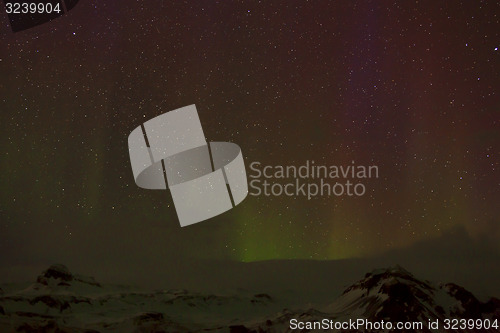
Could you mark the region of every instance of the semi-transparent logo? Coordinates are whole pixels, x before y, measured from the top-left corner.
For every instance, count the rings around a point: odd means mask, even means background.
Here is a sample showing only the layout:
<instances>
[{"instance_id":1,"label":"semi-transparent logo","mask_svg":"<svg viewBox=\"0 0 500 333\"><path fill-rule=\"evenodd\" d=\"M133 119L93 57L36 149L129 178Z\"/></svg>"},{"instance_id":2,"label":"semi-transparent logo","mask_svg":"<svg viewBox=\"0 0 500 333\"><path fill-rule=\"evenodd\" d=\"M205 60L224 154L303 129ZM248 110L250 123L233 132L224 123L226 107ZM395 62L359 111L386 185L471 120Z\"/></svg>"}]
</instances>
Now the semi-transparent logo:
<instances>
[{"instance_id":1,"label":"semi-transparent logo","mask_svg":"<svg viewBox=\"0 0 500 333\"><path fill-rule=\"evenodd\" d=\"M206 220L223 213L242 202L248 194L247 178L242 153L238 145L226 142L213 142L207 143L195 105L191 105L165 113L146 122L132 131L128 139L129 152L134 178L137 185L145 189L170 190L181 227Z\"/></svg>"}]
</instances>

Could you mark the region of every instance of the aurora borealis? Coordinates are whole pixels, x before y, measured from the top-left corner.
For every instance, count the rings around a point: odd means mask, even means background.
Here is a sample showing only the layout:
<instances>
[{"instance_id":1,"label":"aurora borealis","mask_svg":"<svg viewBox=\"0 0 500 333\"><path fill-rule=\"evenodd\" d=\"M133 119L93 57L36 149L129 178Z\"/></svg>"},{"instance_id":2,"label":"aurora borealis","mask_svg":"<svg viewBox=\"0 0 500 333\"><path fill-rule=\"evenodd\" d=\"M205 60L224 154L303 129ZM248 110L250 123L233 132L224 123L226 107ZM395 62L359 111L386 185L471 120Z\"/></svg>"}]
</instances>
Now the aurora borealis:
<instances>
[{"instance_id":1,"label":"aurora borealis","mask_svg":"<svg viewBox=\"0 0 500 333\"><path fill-rule=\"evenodd\" d=\"M143 263L172 265L193 258L246 261L274 259L338 259L369 256L412 245L418 241L435 238L459 226L472 238L499 244L499 109L500 5L494 1L338 2L291 1L281 2L167 2L82 0L66 15L42 26L12 34L6 15L0 15L0 247L2 268L63 262L79 266L90 265L103 272L117 268L135 270ZM249 197L235 209L205 222L181 229L168 191L145 191L135 186L128 155L127 136L136 126L162 113L195 103L206 135L212 141L232 141L241 146L247 169L254 160L266 165L303 165L307 160L323 165L378 165L379 177L366 180L367 193L360 197Z\"/></svg>"}]
</instances>

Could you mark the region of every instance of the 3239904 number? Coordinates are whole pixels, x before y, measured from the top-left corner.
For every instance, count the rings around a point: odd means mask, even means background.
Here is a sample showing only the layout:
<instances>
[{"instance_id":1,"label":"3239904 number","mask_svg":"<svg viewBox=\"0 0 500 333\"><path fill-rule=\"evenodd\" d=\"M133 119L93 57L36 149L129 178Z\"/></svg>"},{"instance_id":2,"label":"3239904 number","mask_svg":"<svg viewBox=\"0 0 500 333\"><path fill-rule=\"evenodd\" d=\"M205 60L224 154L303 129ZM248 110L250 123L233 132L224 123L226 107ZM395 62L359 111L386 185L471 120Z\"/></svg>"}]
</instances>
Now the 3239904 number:
<instances>
[{"instance_id":1,"label":"3239904 number","mask_svg":"<svg viewBox=\"0 0 500 333\"><path fill-rule=\"evenodd\" d=\"M22 2L24 3L10 2L5 3L6 13L9 14L42 14L61 13L60 3L53 4L49 2L45 3L30 3Z\"/></svg>"}]
</instances>

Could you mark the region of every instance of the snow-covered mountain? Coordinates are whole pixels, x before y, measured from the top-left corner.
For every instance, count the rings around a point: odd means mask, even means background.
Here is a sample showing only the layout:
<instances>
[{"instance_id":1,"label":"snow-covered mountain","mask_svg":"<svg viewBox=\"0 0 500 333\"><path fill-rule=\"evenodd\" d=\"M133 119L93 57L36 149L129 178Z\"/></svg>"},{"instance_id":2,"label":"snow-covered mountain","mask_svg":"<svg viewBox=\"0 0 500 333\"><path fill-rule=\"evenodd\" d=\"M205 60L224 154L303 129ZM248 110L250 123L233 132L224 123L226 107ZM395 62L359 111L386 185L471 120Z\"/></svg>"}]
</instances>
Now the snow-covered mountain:
<instances>
[{"instance_id":1,"label":"snow-covered mountain","mask_svg":"<svg viewBox=\"0 0 500 333\"><path fill-rule=\"evenodd\" d=\"M290 309L285 295L253 294L241 292L236 295L210 294L191 292L184 290L161 290L146 292L124 287L101 285L92 278L72 274L64 265L55 265L50 267L39 276L34 284L19 290L0 290L0 332L224 332L285 332L302 325L297 331L314 331L305 326L324 321L332 323L364 319L374 322L421 322L426 325L429 321L457 318L500 320L500 300L494 298L485 303L463 288L451 283L435 285L428 281L421 281L399 266L373 271L338 295L332 294L329 304L308 304ZM383 331L358 328L352 331Z\"/></svg>"},{"instance_id":2,"label":"snow-covered mountain","mask_svg":"<svg viewBox=\"0 0 500 333\"><path fill-rule=\"evenodd\" d=\"M303 323L306 332L308 323L320 323L324 320L342 323L348 323L358 320L363 319L372 323L389 322L395 326L398 322L409 323L422 323L422 329L395 330L399 332L444 332L445 319L479 319L483 325L486 319L492 327L488 329L460 329L460 321L457 329L452 332L499 332L500 318L500 300L492 298L486 303L479 301L474 295L458 285L451 283L435 285L428 281L422 281L416 278L402 267L397 265L387 269L378 269L366 274L364 278L345 289L343 293L330 304L317 310L311 307L306 310L286 310L265 321L248 327L253 332L269 331L276 332L283 332L290 331L290 320L294 318ZM389 329L371 329L366 325L362 325L353 330L351 325L341 331L348 332L389 332ZM429 321L438 322L440 326L438 330L432 330L428 328ZM324 327L336 327L332 324ZM476 322L476 328L480 325Z\"/></svg>"},{"instance_id":3,"label":"snow-covered mountain","mask_svg":"<svg viewBox=\"0 0 500 333\"><path fill-rule=\"evenodd\" d=\"M485 319L500 318L500 309L498 299L491 298L487 303L480 302L474 295L458 285L450 283L435 285L428 281L423 281L416 278L410 273L400 266L396 266L386 269L376 270L366 274L365 278L347 288L343 293L329 308L329 312L335 313L338 318L366 318L373 322L382 320L394 322L420 322L425 323L438 320L441 324L446 319L458 318L473 319Z\"/></svg>"},{"instance_id":4,"label":"snow-covered mountain","mask_svg":"<svg viewBox=\"0 0 500 333\"><path fill-rule=\"evenodd\" d=\"M361 280L346 289L330 308L331 312L359 315L375 320L388 319L401 321L439 319L454 317L467 318L479 318L482 314L491 312L491 305L495 302L489 303L481 303L474 295L463 288L452 283L434 286L431 282L418 280L410 273L400 266L396 266L388 269L376 270L368 274Z\"/></svg>"}]
</instances>

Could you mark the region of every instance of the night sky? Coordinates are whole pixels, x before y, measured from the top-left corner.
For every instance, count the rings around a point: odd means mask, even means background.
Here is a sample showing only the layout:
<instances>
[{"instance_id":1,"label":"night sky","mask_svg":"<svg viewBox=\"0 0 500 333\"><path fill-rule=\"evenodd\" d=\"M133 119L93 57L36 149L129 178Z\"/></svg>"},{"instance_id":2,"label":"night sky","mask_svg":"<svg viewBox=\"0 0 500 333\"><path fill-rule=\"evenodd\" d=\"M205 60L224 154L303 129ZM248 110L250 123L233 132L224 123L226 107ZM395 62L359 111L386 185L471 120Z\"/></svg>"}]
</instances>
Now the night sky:
<instances>
[{"instance_id":1,"label":"night sky","mask_svg":"<svg viewBox=\"0 0 500 333\"><path fill-rule=\"evenodd\" d=\"M371 256L435 238L459 227L473 239L500 244L499 110L500 4L494 1L398 1L292 1L274 2L188 1L104 1L83 0L65 16L37 27L13 34L6 15L0 15L0 263L3 269L60 262L76 267L92 267L101 274L116 269L135 271L143 262L174 267L176 262L203 259L250 261L273 259L339 259ZM135 185L128 155L127 136L143 122L165 112L196 103L207 141L231 141L241 147L248 171L252 160L271 165L302 165L307 159L323 165L378 165L380 178L367 180L365 197L250 197L226 214L192 226L180 228L169 192L142 190Z\"/></svg>"}]
</instances>

